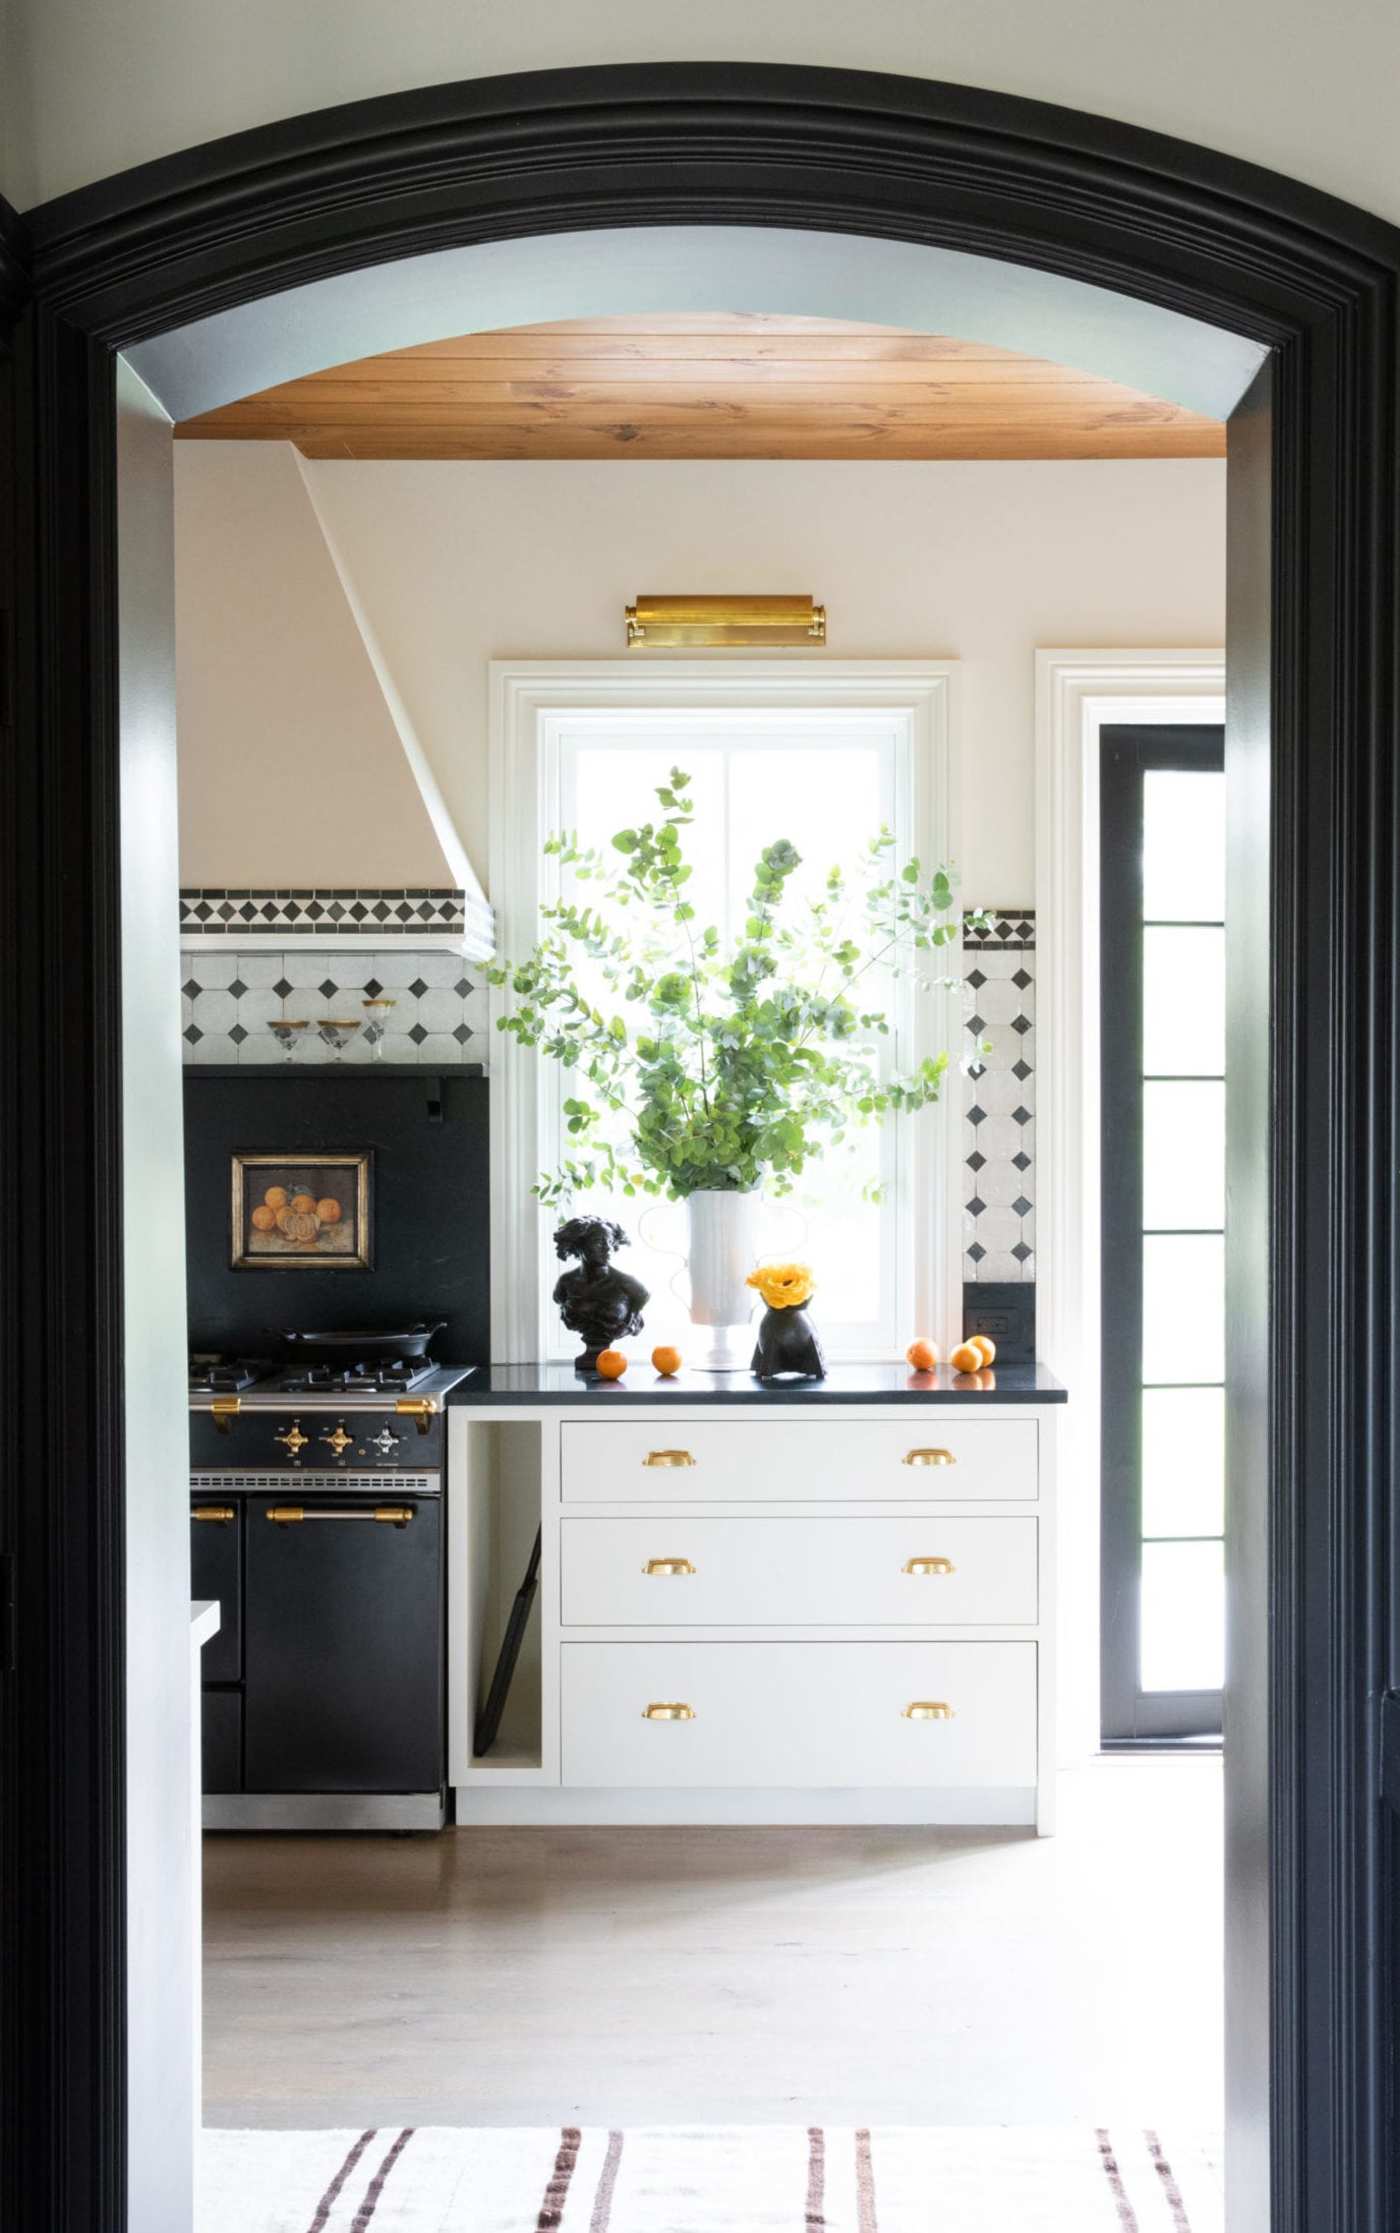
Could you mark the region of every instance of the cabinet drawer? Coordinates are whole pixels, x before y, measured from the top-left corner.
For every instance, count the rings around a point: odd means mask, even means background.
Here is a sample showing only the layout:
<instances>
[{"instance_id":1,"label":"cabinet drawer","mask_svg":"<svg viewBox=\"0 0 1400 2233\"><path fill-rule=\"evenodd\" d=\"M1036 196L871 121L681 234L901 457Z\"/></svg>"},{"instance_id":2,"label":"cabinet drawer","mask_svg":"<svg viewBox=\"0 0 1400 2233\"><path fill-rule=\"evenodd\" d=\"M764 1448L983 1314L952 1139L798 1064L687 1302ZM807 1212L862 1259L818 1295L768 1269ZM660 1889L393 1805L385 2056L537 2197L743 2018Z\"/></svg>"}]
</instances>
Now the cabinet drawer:
<instances>
[{"instance_id":1,"label":"cabinet drawer","mask_svg":"<svg viewBox=\"0 0 1400 2233\"><path fill-rule=\"evenodd\" d=\"M662 1514L566 1517L562 1526L562 1619L565 1626L922 1625L1033 1624L1037 1617L1037 1521L1032 1517L873 1517L834 1518Z\"/></svg>"},{"instance_id":2,"label":"cabinet drawer","mask_svg":"<svg viewBox=\"0 0 1400 2233\"><path fill-rule=\"evenodd\" d=\"M1035 1783L1037 1647L1033 1642L865 1643L666 1643L567 1643L562 1646L562 1780L566 1787L669 1788L1009 1788ZM951 1718L909 1718L904 1710L914 1702L951 1708ZM693 1718L647 1719L648 1705L687 1706Z\"/></svg>"},{"instance_id":3,"label":"cabinet drawer","mask_svg":"<svg viewBox=\"0 0 1400 2233\"><path fill-rule=\"evenodd\" d=\"M905 1500L1033 1500L1037 1493L1037 1426L1035 1420L980 1420L955 1411L931 1408L925 1413L877 1421L764 1419L713 1423L701 1420L567 1422L562 1427L562 1493L566 1502Z\"/></svg>"}]
</instances>

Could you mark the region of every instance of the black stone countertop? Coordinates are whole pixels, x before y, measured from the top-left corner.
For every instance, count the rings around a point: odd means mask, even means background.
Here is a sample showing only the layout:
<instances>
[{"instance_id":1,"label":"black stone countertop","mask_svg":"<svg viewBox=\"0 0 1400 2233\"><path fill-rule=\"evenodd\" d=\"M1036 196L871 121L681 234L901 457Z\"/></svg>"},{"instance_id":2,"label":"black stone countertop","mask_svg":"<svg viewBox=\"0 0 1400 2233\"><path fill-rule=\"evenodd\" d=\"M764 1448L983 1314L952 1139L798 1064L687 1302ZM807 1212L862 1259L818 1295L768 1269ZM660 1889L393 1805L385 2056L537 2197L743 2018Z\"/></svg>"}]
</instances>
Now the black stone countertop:
<instances>
[{"instance_id":1,"label":"black stone countertop","mask_svg":"<svg viewBox=\"0 0 1400 2233\"><path fill-rule=\"evenodd\" d=\"M615 1408L655 1403L811 1408L875 1403L925 1405L985 1403L1019 1405L1065 1403L1069 1392L1044 1365L995 1368L977 1376L961 1375L942 1365L934 1373L915 1373L902 1363L837 1366L820 1382L759 1383L747 1372L728 1374L691 1371L663 1379L646 1360L633 1360L622 1381L598 1381L577 1373L568 1365L495 1365L478 1367L446 1397L447 1407L507 1404Z\"/></svg>"}]
</instances>

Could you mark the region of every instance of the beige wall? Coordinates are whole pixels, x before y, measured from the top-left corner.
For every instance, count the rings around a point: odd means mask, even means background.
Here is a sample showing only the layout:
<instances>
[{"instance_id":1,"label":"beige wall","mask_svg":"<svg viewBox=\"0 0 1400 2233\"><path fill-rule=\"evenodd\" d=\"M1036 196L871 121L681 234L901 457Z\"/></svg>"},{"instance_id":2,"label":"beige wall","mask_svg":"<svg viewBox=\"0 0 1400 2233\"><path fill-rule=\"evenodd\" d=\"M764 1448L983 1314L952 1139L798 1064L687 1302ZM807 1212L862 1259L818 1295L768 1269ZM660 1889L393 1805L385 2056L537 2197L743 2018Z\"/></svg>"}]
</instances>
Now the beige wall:
<instances>
[{"instance_id":1,"label":"beige wall","mask_svg":"<svg viewBox=\"0 0 1400 2233\"><path fill-rule=\"evenodd\" d=\"M323 545L313 506L321 508L472 862L485 881L488 859L486 779L487 663L491 658L618 657L624 604L641 590L809 590L828 604L831 653L842 658L958 657L964 669L964 891L970 900L1024 905L1033 895L1033 653L1038 645L1203 646L1224 641L1224 467L1216 462L895 465L746 463L314 464L303 477L282 445L177 444L178 627L183 883L442 883L442 859ZM247 809L261 798L297 803L296 819Z\"/></svg>"},{"instance_id":2,"label":"beige wall","mask_svg":"<svg viewBox=\"0 0 1400 2233\"><path fill-rule=\"evenodd\" d=\"M881 0L861 8L814 0L655 0L642 12L595 0L410 0L388 11L379 0L164 0L7 0L17 31L0 117L10 128L0 158L0 186L21 208L138 162L252 125L392 90L525 68L670 59L800 62L928 76L1035 97L1146 126L1265 163L1400 221L1400 138L1394 130L1395 87L1400 70L1400 11L1388 0L1181 0L1168 9L1144 0L1005 0Z\"/></svg>"}]
</instances>

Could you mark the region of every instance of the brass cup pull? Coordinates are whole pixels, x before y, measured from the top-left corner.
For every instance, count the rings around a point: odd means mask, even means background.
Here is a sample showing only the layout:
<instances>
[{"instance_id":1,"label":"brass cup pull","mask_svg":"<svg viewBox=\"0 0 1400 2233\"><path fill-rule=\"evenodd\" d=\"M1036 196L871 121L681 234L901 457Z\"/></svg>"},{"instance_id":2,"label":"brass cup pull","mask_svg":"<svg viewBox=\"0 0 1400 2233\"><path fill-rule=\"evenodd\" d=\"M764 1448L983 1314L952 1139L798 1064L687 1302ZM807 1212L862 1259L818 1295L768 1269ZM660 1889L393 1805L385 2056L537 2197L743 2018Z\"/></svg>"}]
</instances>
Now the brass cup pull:
<instances>
[{"instance_id":1,"label":"brass cup pull","mask_svg":"<svg viewBox=\"0 0 1400 2233\"><path fill-rule=\"evenodd\" d=\"M651 1450L642 1462L644 1468L677 1468L694 1466L697 1461L690 1452L680 1449Z\"/></svg>"},{"instance_id":2,"label":"brass cup pull","mask_svg":"<svg viewBox=\"0 0 1400 2233\"><path fill-rule=\"evenodd\" d=\"M682 1702L651 1702L643 1710L642 1718L658 1722L666 1721L673 1722L691 1721L696 1718L694 1710L689 1704Z\"/></svg>"},{"instance_id":3,"label":"brass cup pull","mask_svg":"<svg viewBox=\"0 0 1400 2233\"><path fill-rule=\"evenodd\" d=\"M225 1525L231 1524L236 1518L235 1508L229 1505L193 1507L190 1516L193 1521Z\"/></svg>"},{"instance_id":4,"label":"brass cup pull","mask_svg":"<svg viewBox=\"0 0 1400 2233\"><path fill-rule=\"evenodd\" d=\"M941 1467L952 1466L957 1462L953 1453L945 1448L916 1448L908 1452L901 1462L907 1466L930 1467Z\"/></svg>"},{"instance_id":5,"label":"brass cup pull","mask_svg":"<svg viewBox=\"0 0 1400 2233\"><path fill-rule=\"evenodd\" d=\"M680 1576L695 1575L696 1569L692 1562L683 1558L654 1558L647 1561L642 1570L645 1575L666 1576Z\"/></svg>"},{"instance_id":6,"label":"brass cup pull","mask_svg":"<svg viewBox=\"0 0 1400 2233\"><path fill-rule=\"evenodd\" d=\"M915 1721L948 1721L954 1718L954 1710L945 1702L916 1700L909 1703L902 1711L902 1717Z\"/></svg>"},{"instance_id":7,"label":"brass cup pull","mask_svg":"<svg viewBox=\"0 0 1400 2233\"><path fill-rule=\"evenodd\" d=\"M956 1571L954 1562L943 1556L912 1557L905 1561L902 1570L906 1575L935 1576L952 1576Z\"/></svg>"}]
</instances>

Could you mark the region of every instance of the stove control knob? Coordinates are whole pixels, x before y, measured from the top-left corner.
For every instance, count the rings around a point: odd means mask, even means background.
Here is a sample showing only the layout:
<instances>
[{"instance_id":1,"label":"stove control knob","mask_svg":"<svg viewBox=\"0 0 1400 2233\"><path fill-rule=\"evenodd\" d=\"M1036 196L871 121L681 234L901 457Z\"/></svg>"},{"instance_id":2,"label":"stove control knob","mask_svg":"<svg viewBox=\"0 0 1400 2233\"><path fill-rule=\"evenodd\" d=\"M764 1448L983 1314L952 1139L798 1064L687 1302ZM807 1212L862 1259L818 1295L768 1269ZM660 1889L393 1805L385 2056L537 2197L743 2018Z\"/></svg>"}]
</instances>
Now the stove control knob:
<instances>
[{"instance_id":1,"label":"stove control knob","mask_svg":"<svg viewBox=\"0 0 1400 2233\"><path fill-rule=\"evenodd\" d=\"M377 1436L371 1439L370 1446L381 1454L382 1458L386 1459L397 1454L399 1450L399 1442L397 1436L385 1426Z\"/></svg>"},{"instance_id":2,"label":"stove control knob","mask_svg":"<svg viewBox=\"0 0 1400 2233\"><path fill-rule=\"evenodd\" d=\"M330 1433L324 1434L319 1438L321 1442L331 1448L337 1459L342 1458L345 1451L353 1445L353 1437L346 1432L341 1422L337 1422L336 1426Z\"/></svg>"},{"instance_id":3,"label":"stove control knob","mask_svg":"<svg viewBox=\"0 0 1400 2233\"><path fill-rule=\"evenodd\" d=\"M302 1449L307 1446L309 1438L300 1431L299 1421L293 1421L290 1426L283 1431L274 1435L274 1439L283 1446L294 1460L298 1459Z\"/></svg>"}]
</instances>

